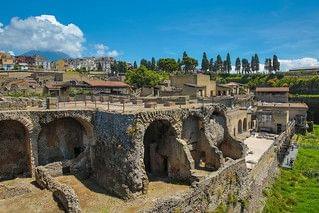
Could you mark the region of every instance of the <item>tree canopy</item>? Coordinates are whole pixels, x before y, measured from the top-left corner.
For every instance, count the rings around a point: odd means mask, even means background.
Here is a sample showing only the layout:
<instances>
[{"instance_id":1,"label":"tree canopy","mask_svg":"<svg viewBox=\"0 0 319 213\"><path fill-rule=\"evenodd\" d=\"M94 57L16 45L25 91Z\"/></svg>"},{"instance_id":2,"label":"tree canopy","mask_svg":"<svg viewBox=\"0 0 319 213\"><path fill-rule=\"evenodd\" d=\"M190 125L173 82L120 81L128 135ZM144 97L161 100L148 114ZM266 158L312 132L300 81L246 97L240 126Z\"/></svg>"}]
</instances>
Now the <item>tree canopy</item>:
<instances>
[{"instance_id":1,"label":"tree canopy","mask_svg":"<svg viewBox=\"0 0 319 213\"><path fill-rule=\"evenodd\" d=\"M157 85L161 83L163 83L164 80L168 79L168 74L165 72L157 72L153 70L151 70L146 67L142 65L138 69L134 69L130 70L126 73L126 79L125 81L129 84L134 86L138 88L145 87L152 87Z\"/></svg>"}]
</instances>

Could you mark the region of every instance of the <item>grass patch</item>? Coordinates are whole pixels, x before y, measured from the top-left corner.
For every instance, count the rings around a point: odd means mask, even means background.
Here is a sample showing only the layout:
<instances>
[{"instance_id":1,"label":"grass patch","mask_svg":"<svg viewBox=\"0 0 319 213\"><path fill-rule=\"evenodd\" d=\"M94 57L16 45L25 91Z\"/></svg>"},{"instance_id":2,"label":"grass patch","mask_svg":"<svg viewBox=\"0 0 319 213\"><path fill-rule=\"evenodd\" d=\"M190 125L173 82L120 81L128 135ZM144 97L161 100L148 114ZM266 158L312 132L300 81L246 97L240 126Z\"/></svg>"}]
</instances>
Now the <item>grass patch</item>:
<instances>
[{"instance_id":1,"label":"grass patch","mask_svg":"<svg viewBox=\"0 0 319 213\"><path fill-rule=\"evenodd\" d=\"M315 124L313 133L309 133L306 135L297 135L296 137L297 141L300 146L296 162L294 168L290 170L288 169L281 169L281 174L276 180L272 187L265 189L264 192L267 198L266 204L263 212L314 212L319 212L319 126Z\"/></svg>"}]
</instances>

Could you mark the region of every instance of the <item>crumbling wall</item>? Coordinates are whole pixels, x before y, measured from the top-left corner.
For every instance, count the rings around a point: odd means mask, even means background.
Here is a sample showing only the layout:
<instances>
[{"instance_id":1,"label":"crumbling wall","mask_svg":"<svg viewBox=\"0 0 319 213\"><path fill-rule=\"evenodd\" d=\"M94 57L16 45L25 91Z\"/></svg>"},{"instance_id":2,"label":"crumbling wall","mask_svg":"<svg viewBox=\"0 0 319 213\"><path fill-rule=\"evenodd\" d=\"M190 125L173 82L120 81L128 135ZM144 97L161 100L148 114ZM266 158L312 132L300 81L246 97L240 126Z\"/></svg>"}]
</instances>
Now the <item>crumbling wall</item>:
<instances>
[{"instance_id":1,"label":"crumbling wall","mask_svg":"<svg viewBox=\"0 0 319 213\"><path fill-rule=\"evenodd\" d=\"M55 180L44 167L40 166L36 168L35 173L35 178L38 185L42 188L47 189L53 193L53 195L57 200L59 204L63 206L64 210L67 212L73 213L77 213L81 212L79 201L77 196L72 188L64 184L62 184Z\"/></svg>"},{"instance_id":2,"label":"crumbling wall","mask_svg":"<svg viewBox=\"0 0 319 213\"><path fill-rule=\"evenodd\" d=\"M224 168L220 169L218 173L213 173L207 177L203 180L193 185L192 189L191 189L184 193L176 196L162 199L157 201L155 205L150 209L145 212L205 212L208 210L214 210L218 205L223 204L230 206L238 211L241 209L240 200L241 202L241 192L242 188L245 188L246 184L245 178L248 173L245 163L244 158L227 164Z\"/></svg>"},{"instance_id":3,"label":"crumbling wall","mask_svg":"<svg viewBox=\"0 0 319 213\"><path fill-rule=\"evenodd\" d=\"M29 172L29 157L28 137L26 129L20 122L11 120L4 120L0 122L0 180L5 179L9 179L14 178L18 176L26 176Z\"/></svg>"}]
</instances>

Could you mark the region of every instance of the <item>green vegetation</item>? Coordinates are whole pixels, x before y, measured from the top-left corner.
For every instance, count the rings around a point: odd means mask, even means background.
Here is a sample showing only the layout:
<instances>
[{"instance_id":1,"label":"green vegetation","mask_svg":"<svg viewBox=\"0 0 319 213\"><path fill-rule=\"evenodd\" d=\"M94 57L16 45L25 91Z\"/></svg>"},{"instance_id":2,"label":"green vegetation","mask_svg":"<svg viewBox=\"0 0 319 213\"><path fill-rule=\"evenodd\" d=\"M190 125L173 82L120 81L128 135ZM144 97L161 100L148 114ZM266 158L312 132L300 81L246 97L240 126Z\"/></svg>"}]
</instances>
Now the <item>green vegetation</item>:
<instances>
[{"instance_id":1,"label":"green vegetation","mask_svg":"<svg viewBox=\"0 0 319 213\"><path fill-rule=\"evenodd\" d=\"M28 98L35 97L42 98L46 96L44 96L40 93L33 92L27 91L17 91L15 92L9 92L7 95L7 96L17 98L24 97Z\"/></svg>"},{"instance_id":2,"label":"green vegetation","mask_svg":"<svg viewBox=\"0 0 319 213\"><path fill-rule=\"evenodd\" d=\"M286 75L282 73L278 73L274 74L252 74L248 75L232 74L219 74L216 76L216 80L221 83L227 83L232 81L248 85L252 90L258 86L282 87L290 87L291 93L298 94L311 94L319 92L319 76L294 76Z\"/></svg>"},{"instance_id":3,"label":"green vegetation","mask_svg":"<svg viewBox=\"0 0 319 213\"><path fill-rule=\"evenodd\" d=\"M91 91L87 89L83 88L70 88L69 91L69 96L74 97L80 95L92 95Z\"/></svg>"},{"instance_id":4,"label":"green vegetation","mask_svg":"<svg viewBox=\"0 0 319 213\"><path fill-rule=\"evenodd\" d=\"M276 180L272 187L264 190L267 200L264 210L264 212L304 212L319 212L319 126L315 124L313 133L308 133L306 136L300 135L295 136L297 141L300 146L298 156L293 169L291 170L281 169L281 174Z\"/></svg>"},{"instance_id":5,"label":"green vegetation","mask_svg":"<svg viewBox=\"0 0 319 213\"><path fill-rule=\"evenodd\" d=\"M168 74L165 72L159 72L152 70L149 69L144 66L141 66L137 69L133 69L128 71L126 75L126 80L125 80L128 84L133 85L138 88L145 87L152 87L157 85L161 83L163 83L163 81L168 79Z\"/></svg>"}]
</instances>

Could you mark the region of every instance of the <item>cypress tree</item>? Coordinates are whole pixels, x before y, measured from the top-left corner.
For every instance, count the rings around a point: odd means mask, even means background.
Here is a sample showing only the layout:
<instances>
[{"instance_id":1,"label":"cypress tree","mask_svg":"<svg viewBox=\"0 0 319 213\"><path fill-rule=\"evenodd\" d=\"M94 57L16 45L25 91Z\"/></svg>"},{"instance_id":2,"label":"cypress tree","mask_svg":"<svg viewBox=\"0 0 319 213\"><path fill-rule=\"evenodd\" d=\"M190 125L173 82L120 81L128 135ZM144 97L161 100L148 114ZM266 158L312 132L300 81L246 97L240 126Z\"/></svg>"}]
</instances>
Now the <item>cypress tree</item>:
<instances>
[{"instance_id":1,"label":"cypress tree","mask_svg":"<svg viewBox=\"0 0 319 213\"><path fill-rule=\"evenodd\" d=\"M220 55L217 56L215 67L216 65L216 71L217 73L222 72L223 68L223 63L222 59Z\"/></svg>"},{"instance_id":2,"label":"cypress tree","mask_svg":"<svg viewBox=\"0 0 319 213\"><path fill-rule=\"evenodd\" d=\"M133 68L136 69L138 68L137 63L138 62L134 61Z\"/></svg>"},{"instance_id":3,"label":"cypress tree","mask_svg":"<svg viewBox=\"0 0 319 213\"><path fill-rule=\"evenodd\" d=\"M227 73L230 73L231 69L231 60L230 55L231 54L227 53L226 62L226 69Z\"/></svg>"},{"instance_id":4,"label":"cypress tree","mask_svg":"<svg viewBox=\"0 0 319 213\"><path fill-rule=\"evenodd\" d=\"M152 57L151 62L151 70L156 70L156 61L154 57Z\"/></svg>"},{"instance_id":5,"label":"cypress tree","mask_svg":"<svg viewBox=\"0 0 319 213\"><path fill-rule=\"evenodd\" d=\"M203 56L201 66L201 68L203 72L207 72L209 70L210 66L210 62L209 62L205 51L203 54Z\"/></svg>"},{"instance_id":6,"label":"cypress tree","mask_svg":"<svg viewBox=\"0 0 319 213\"><path fill-rule=\"evenodd\" d=\"M273 70L276 72L280 70L280 63L277 56L275 54L273 57Z\"/></svg>"},{"instance_id":7,"label":"cypress tree","mask_svg":"<svg viewBox=\"0 0 319 213\"><path fill-rule=\"evenodd\" d=\"M255 57L255 62L254 66L255 64L255 69L256 73L258 73L260 69L260 63L259 58L257 54L256 53L254 59Z\"/></svg>"},{"instance_id":8,"label":"cypress tree","mask_svg":"<svg viewBox=\"0 0 319 213\"><path fill-rule=\"evenodd\" d=\"M211 58L209 64L209 71L211 72L215 72L215 67L214 60L215 59Z\"/></svg>"},{"instance_id":9,"label":"cypress tree","mask_svg":"<svg viewBox=\"0 0 319 213\"><path fill-rule=\"evenodd\" d=\"M256 57L252 56L251 61L251 69L254 74L255 68L255 58Z\"/></svg>"},{"instance_id":10,"label":"cypress tree","mask_svg":"<svg viewBox=\"0 0 319 213\"><path fill-rule=\"evenodd\" d=\"M239 75L241 72L241 61L239 57L236 59L235 68L236 71Z\"/></svg>"}]
</instances>

